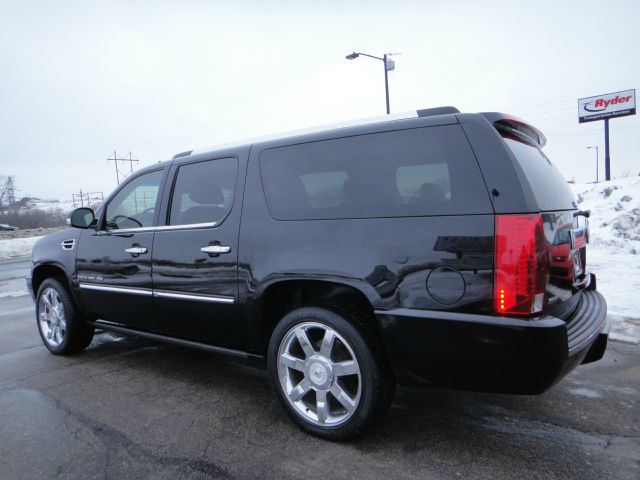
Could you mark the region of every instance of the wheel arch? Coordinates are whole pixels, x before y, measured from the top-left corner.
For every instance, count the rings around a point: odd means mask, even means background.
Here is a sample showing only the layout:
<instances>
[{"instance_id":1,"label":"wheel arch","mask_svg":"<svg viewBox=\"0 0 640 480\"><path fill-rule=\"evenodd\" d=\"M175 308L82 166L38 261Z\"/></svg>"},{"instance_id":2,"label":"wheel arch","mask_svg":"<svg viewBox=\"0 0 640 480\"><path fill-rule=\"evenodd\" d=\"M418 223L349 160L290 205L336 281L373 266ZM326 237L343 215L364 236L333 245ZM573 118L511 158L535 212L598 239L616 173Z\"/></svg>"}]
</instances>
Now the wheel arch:
<instances>
[{"instance_id":1,"label":"wheel arch","mask_svg":"<svg viewBox=\"0 0 640 480\"><path fill-rule=\"evenodd\" d=\"M356 281L352 282L335 279L282 278L270 282L262 286L257 295L255 314L260 318L260 350L266 352L270 337L281 318L289 312L300 307L325 303L330 304L346 304L365 314L365 319L375 331L379 332L374 312L374 308L379 305L380 297L375 294L375 290L369 285L370 290Z\"/></svg>"},{"instance_id":2,"label":"wheel arch","mask_svg":"<svg viewBox=\"0 0 640 480\"><path fill-rule=\"evenodd\" d=\"M34 294L37 294L39 288L43 281L49 278L57 278L61 280L69 290L71 290L67 272L61 264L53 262L38 264L32 271L31 283Z\"/></svg>"},{"instance_id":3,"label":"wheel arch","mask_svg":"<svg viewBox=\"0 0 640 480\"><path fill-rule=\"evenodd\" d=\"M71 279L67 271L63 265L57 262L48 262L44 263L40 263L32 269L31 284L34 297L37 297L38 291L42 283L48 278L56 278L66 287L72 300L81 311L84 311L83 305L78 298Z\"/></svg>"}]
</instances>

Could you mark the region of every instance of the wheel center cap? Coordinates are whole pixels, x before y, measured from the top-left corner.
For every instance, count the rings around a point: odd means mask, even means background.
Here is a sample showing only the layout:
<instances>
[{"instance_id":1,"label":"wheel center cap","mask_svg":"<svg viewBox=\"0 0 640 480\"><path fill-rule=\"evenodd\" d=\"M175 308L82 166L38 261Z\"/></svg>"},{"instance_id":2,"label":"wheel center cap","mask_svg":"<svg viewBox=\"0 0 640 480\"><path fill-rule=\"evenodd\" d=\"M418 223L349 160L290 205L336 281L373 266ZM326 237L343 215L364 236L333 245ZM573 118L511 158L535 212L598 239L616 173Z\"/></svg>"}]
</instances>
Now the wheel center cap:
<instances>
[{"instance_id":1,"label":"wheel center cap","mask_svg":"<svg viewBox=\"0 0 640 480\"><path fill-rule=\"evenodd\" d=\"M332 372L330 366L324 362L317 360L311 362L308 368L308 377L313 385L319 388L327 388L332 380Z\"/></svg>"}]
</instances>

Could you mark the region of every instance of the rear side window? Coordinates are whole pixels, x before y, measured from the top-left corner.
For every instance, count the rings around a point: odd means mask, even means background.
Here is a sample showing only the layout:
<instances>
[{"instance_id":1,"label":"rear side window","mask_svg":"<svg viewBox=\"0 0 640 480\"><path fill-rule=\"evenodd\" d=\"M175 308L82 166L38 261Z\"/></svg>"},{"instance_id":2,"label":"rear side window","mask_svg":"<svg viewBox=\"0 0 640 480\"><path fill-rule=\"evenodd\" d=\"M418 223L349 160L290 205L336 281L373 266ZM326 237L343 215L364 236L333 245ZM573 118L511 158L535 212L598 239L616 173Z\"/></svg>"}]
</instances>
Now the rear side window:
<instances>
[{"instance_id":1,"label":"rear side window","mask_svg":"<svg viewBox=\"0 0 640 480\"><path fill-rule=\"evenodd\" d=\"M560 172L555 166L538 147L528 143L516 136L503 132L503 137L506 144L515 157L518 163L523 171L532 190L540 211L566 210L575 208L575 197L566 181Z\"/></svg>"},{"instance_id":2,"label":"rear side window","mask_svg":"<svg viewBox=\"0 0 640 480\"><path fill-rule=\"evenodd\" d=\"M266 150L260 156L261 173L269 210L274 218L283 220L355 218L472 214L493 213L479 168L466 139L458 125L448 125L355 136L282 147Z\"/></svg>"},{"instance_id":3,"label":"rear side window","mask_svg":"<svg viewBox=\"0 0 640 480\"><path fill-rule=\"evenodd\" d=\"M183 165L179 167L172 197L170 212L169 225L184 225L208 223L214 222L217 224L223 221L232 208L237 170L237 160L232 157L213 160Z\"/></svg>"}]
</instances>

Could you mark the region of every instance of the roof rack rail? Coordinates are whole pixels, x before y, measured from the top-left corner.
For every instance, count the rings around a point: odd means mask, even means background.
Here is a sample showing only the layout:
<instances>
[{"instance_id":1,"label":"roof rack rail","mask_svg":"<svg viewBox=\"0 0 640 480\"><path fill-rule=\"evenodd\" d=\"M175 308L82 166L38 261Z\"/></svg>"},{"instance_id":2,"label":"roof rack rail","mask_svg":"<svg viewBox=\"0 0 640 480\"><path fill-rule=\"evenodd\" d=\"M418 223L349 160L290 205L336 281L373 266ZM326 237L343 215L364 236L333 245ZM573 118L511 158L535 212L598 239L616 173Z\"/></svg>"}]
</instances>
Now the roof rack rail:
<instances>
[{"instance_id":1,"label":"roof rack rail","mask_svg":"<svg viewBox=\"0 0 640 480\"><path fill-rule=\"evenodd\" d=\"M437 107L425 109L416 110L418 117L427 117L440 115L462 113L458 109L452 106L444 106L440 107Z\"/></svg>"},{"instance_id":2,"label":"roof rack rail","mask_svg":"<svg viewBox=\"0 0 640 480\"><path fill-rule=\"evenodd\" d=\"M430 108L389 114L370 118L359 119L327 125L317 126L310 127L295 131L286 132L241 140L229 142L213 146L201 148L197 148L189 152L184 152L176 155L172 158L177 158L193 154L198 154L208 152L219 149L235 147L247 144L279 139L292 136L323 132L328 130L368 125L376 123L387 122L416 118L461 113L457 108L450 106L444 106L442 107Z\"/></svg>"}]
</instances>

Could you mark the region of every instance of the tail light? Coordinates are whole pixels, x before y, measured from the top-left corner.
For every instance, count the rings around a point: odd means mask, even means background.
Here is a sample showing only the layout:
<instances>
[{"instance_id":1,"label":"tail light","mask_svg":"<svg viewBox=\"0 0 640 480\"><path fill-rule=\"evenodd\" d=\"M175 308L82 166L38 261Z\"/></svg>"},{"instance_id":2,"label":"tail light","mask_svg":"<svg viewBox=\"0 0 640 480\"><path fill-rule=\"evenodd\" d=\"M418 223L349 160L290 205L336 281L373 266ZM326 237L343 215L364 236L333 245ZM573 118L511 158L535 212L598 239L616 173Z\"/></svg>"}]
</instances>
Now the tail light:
<instances>
[{"instance_id":1,"label":"tail light","mask_svg":"<svg viewBox=\"0 0 640 480\"><path fill-rule=\"evenodd\" d=\"M548 249L543 227L543 222L540 214L518 214L514 215L496 215L495 271L494 286L495 309L498 314L513 315L529 315L541 312L544 305L544 297L549 271Z\"/></svg>"}]
</instances>

